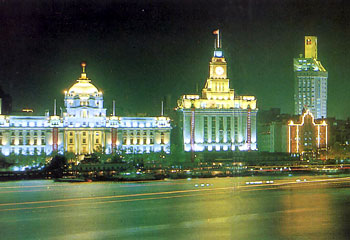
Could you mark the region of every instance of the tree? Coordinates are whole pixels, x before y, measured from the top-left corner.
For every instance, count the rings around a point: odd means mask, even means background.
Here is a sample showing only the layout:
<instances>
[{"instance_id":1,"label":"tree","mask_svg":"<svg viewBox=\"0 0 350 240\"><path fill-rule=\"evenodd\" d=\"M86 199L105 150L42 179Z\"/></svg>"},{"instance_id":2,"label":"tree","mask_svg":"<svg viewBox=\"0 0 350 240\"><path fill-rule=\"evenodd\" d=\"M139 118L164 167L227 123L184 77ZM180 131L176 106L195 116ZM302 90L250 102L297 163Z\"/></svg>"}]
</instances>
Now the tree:
<instances>
[{"instance_id":1,"label":"tree","mask_svg":"<svg viewBox=\"0 0 350 240\"><path fill-rule=\"evenodd\" d=\"M63 155L57 155L53 157L50 162L45 168L46 172L51 172L51 174L54 178L58 178L62 177L67 167L67 160L65 156Z\"/></svg>"}]
</instances>

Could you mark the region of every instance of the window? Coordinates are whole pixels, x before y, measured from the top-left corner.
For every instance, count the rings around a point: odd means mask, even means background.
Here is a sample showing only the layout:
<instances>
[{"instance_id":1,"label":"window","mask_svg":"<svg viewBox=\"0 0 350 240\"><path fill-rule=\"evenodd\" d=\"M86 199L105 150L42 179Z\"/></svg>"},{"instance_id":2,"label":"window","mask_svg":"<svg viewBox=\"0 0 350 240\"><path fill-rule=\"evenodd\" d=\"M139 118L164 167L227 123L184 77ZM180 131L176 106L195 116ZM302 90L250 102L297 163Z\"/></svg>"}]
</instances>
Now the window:
<instances>
[{"instance_id":1,"label":"window","mask_svg":"<svg viewBox=\"0 0 350 240\"><path fill-rule=\"evenodd\" d=\"M73 144L73 139L69 139L69 143L72 144Z\"/></svg>"},{"instance_id":2,"label":"window","mask_svg":"<svg viewBox=\"0 0 350 240\"><path fill-rule=\"evenodd\" d=\"M86 139L84 137L82 140L83 145L84 144L86 144Z\"/></svg>"},{"instance_id":3,"label":"window","mask_svg":"<svg viewBox=\"0 0 350 240\"><path fill-rule=\"evenodd\" d=\"M97 145L99 143L99 139L97 138L95 142L96 142Z\"/></svg>"},{"instance_id":4,"label":"window","mask_svg":"<svg viewBox=\"0 0 350 240\"><path fill-rule=\"evenodd\" d=\"M86 136L86 132L83 132L82 135L85 136Z\"/></svg>"},{"instance_id":5,"label":"window","mask_svg":"<svg viewBox=\"0 0 350 240\"><path fill-rule=\"evenodd\" d=\"M219 117L219 142L223 142L223 124L224 126L223 121L223 117Z\"/></svg>"},{"instance_id":6,"label":"window","mask_svg":"<svg viewBox=\"0 0 350 240\"><path fill-rule=\"evenodd\" d=\"M164 144L164 132L162 132L161 135L161 144Z\"/></svg>"},{"instance_id":7,"label":"window","mask_svg":"<svg viewBox=\"0 0 350 240\"><path fill-rule=\"evenodd\" d=\"M212 127L211 125L212 130L211 137L212 141L216 141L216 117L212 117Z\"/></svg>"},{"instance_id":8,"label":"window","mask_svg":"<svg viewBox=\"0 0 350 240\"><path fill-rule=\"evenodd\" d=\"M226 121L227 126L226 127L227 135L227 139L230 143L231 141L231 117L227 117L227 123Z\"/></svg>"},{"instance_id":9,"label":"window","mask_svg":"<svg viewBox=\"0 0 350 240\"><path fill-rule=\"evenodd\" d=\"M208 142L208 117L204 117L204 142Z\"/></svg>"}]
</instances>

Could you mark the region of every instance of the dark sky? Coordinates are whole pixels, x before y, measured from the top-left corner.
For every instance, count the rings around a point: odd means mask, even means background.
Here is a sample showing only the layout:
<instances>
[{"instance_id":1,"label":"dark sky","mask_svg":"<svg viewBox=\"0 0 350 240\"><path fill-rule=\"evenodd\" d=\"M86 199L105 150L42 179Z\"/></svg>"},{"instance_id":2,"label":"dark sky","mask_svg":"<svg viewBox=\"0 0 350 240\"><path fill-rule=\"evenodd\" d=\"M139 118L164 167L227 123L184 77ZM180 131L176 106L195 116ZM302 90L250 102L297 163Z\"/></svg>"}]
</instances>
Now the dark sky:
<instances>
[{"instance_id":1,"label":"dark sky","mask_svg":"<svg viewBox=\"0 0 350 240\"><path fill-rule=\"evenodd\" d=\"M4 90L12 95L14 108L31 107L38 113L43 113L45 109L52 109L53 98L57 98L58 105L63 105L63 91L71 86L80 74L80 61L87 61L87 71L94 84L104 92L105 106L111 110L112 100L116 100L118 114L145 112L151 115L159 114L161 98L170 94L173 107L180 95L195 93L197 83L202 89L208 75L208 64L212 55L214 36L211 32L218 27L222 31L224 52L228 63L231 83L237 94L256 95L260 110L278 106L286 113L293 113L293 58L303 53L304 35L316 35L318 39L318 56L325 68L329 71L328 94L328 116L343 118L350 116L350 85L349 48L350 40L349 27L350 9L345 1L315 1L311 0L289 1L285 0L195 1L190 0L128 1L62 1L39 0L31 1L11 1L1 0L0 5L0 84Z\"/></svg>"}]
</instances>

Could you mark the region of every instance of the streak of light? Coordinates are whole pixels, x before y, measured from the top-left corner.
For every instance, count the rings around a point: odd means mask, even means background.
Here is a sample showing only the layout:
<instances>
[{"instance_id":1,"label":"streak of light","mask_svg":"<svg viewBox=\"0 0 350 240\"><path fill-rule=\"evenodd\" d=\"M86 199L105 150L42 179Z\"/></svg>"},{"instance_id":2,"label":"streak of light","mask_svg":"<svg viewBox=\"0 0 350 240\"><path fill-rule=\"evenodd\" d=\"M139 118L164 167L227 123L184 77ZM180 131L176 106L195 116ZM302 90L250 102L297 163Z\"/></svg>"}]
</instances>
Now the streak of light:
<instances>
[{"instance_id":1,"label":"streak of light","mask_svg":"<svg viewBox=\"0 0 350 240\"><path fill-rule=\"evenodd\" d=\"M26 210L41 209L50 208L69 207L85 205L98 204L118 203L129 202L142 201L151 200L155 200L168 199L186 197L193 197L198 196L209 195L226 194L227 192L228 191L224 191L222 192L209 193L191 194L186 194L169 196L157 197L144 198L130 199L113 200L96 202L73 203L69 204L62 204L54 205L42 206L28 207L18 208L0 209L0 212L11 211Z\"/></svg>"},{"instance_id":2,"label":"streak of light","mask_svg":"<svg viewBox=\"0 0 350 240\"><path fill-rule=\"evenodd\" d=\"M1 203L0 206L17 205L24 205L35 204L48 203L59 202L80 201L90 200L105 199L121 198L132 197L144 196L161 195L169 194L184 193L198 192L209 191L222 190L231 189L235 187L227 187L225 188L220 188L204 189L184 190L171 191L163 192L142 193L135 194L117 195L104 196L92 197L72 198L68 199L45 200L41 201L24 202L12 203Z\"/></svg>"},{"instance_id":3,"label":"streak of light","mask_svg":"<svg viewBox=\"0 0 350 240\"><path fill-rule=\"evenodd\" d=\"M80 182L78 183L56 184L44 185L31 185L25 186L27 185L17 186L0 186L0 189L9 189L28 188L39 188L44 187L42 188L51 187L65 187L78 186L86 184L111 184L111 182L97 182L99 183L93 182ZM165 185L183 185L183 183L180 183L164 182L164 180L154 180L150 181L138 181L126 182L122 182L119 187L139 187ZM153 184L141 185L137 185L137 183L151 183ZM153 181L158 181L162 183L153 183ZM130 185L131 183L136 185Z\"/></svg>"},{"instance_id":4,"label":"streak of light","mask_svg":"<svg viewBox=\"0 0 350 240\"><path fill-rule=\"evenodd\" d=\"M40 189L42 190L38 189L34 189L36 190L28 190L12 191L1 191L0 194L9 193L20 193L35 192L40 192L47 191L51 191L54 189Z\"/></svg>"},{"instance_id":5,"label":"streak of light","mask_svg":"<svg viewBox=\"0 0 350 240\"><path fill-rule=\"evenodd\" d=\"M110 199L118 198L137 197L142 196L165 195L170 194L187 193L204 192L224 190L231 190L243 188L243 189L250 188L262 188L262 190L272 189L271 186L280 186L298 184L299 186L302 184L319 183L338 182L347 182L350 178L350 176L346 178L320 179L312 181L302 182L287 182L270 184L266 185L267 184L256 185L234 186L229 187L215 188L197 189L185 190L169 191L163 192L141 193L136 194L116 195L105 196L89 197L76 198L64 199L46 200L40 201L22 202L14 203L1 203L0 206L6 206L27 205L33 204L52 203L60 202L81 201L93 200Z\"/></svg>"}]
</instances>

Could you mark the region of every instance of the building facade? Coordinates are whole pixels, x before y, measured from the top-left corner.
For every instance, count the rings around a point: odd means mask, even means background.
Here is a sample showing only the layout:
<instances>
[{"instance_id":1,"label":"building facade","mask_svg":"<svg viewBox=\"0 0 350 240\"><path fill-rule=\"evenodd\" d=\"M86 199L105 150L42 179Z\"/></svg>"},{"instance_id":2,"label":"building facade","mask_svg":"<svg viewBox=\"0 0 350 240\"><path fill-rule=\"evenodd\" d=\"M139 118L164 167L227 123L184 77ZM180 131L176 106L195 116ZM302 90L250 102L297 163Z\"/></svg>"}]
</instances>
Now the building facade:
<instances>
[{"instance_id":1,"label":"building facade","mask_svg":"<svg viewBox=\"0 0 350 240\"><path fill-rule=\"evenodd\" d=\"M305 57L294 58L294 91L295 113L297 115L301 115L304 108L308 108L316 119L325 118L327 117L327 89L328 73L321 63L317 57L317 37L313 36L305 36Z\"/></svg>"},{"instance_id":2,"label":"building facade","mask_svg":"<svg viewBox=\"0 0 350 240\"><path fill-rule=\"evenodd\" d=\"M103 94L92 84L85 71L86 64L82 62L82 72L80 77L77 81L65 94L64 102L65 108L61 116L57 116L55 108L53 115L33 116L22 116L0 115L0 153L7 155L12 153L17 154L38 154L42 153L49 154L56 151L60 153L67 152L71 152L77 155L90 154L97 151L106 153L110 153L122 150L128 153L143 153L164 151L170 153L170 135L171 127L169 118L161 116L157 117L125 117L115 116L114 110L112 116L107 116L107 111L103 106Z\"/></svg>"},{"instance_id":3,"label":"building facade","mask_svg":"<svg viewBox=\"0 0 350 240\"><path fill-rule=\"evenodd\" d=\"M315 120L314 116L310 110L305 110L303 114L300 117L299 122L296 123L291 120L288 125L288 153L299 153L303 159L310 158L321 158L322 153L327 151L328 141L328 126L325 120Z\"/></svg>"},{"instance_id":4,"label":"building facade","mask_svg":"<svg viewBox=\"0 0 350 240\"><path fill-rule=\"evenodd\" d=\"M234 90L230 88L230 82L227 73L227 63L222 50L219 31L218 30L213 33L217 34L216 45L213 56L209 64L209 76L203 89L201 95L191 94L193 95L183 95L178 101L177 110L180 116L180 127L182 144L185 151L212 151L257 150L256 135L256 117L257 111L256 98L253 96L236 96Z\"/></svg>"},{"instance_id":5,"label":"building facade","mask_svg":"<svg viewBox=\"0 0 350 240\"><path fill-rule=\"evenodd\" d=\"M258 121L257 119L258 125L257 135L258 141L258 148L260 152L283 153L288 153L288 140L287 136L288 130L288 123L291 119L291 115L287 114L281 114L280 109L278 108L273 108L269 110L260 110L258 114Z\"/></svg>"}]
</instances>

